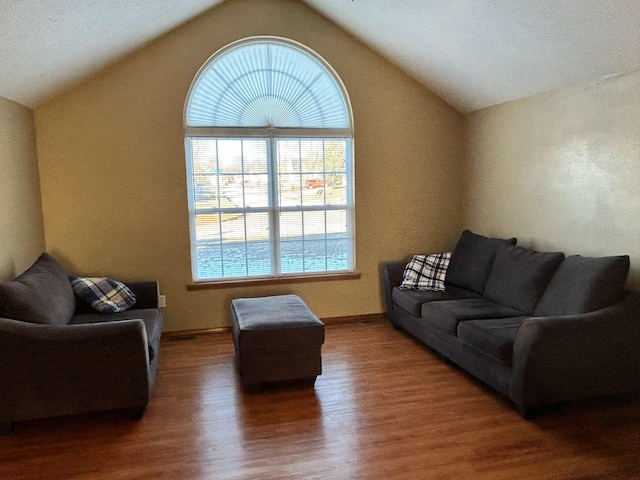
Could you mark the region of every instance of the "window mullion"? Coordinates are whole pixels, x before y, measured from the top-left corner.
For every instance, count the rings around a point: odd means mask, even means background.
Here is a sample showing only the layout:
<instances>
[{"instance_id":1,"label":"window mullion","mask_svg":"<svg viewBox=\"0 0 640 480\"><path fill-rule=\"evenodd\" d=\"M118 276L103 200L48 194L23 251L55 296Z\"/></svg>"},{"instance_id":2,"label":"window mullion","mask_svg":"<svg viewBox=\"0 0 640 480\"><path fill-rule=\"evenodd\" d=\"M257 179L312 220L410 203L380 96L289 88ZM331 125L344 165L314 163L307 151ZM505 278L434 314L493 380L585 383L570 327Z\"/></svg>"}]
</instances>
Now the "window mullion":
<instances>
[{"instance_id":1,"label":"window mullion","mask_svg":"<svg viewBox=\"0 0 640 480\"><path fill-rule=\"evenodd\" d=\"M242 207L243 211L244 233L244 245L245 267L245 274L249 277L249 263L250 259L249 252L249 232L247 218L248 213L247 209L247 205L245 183L246 175L244 145L244 140L240 140L241 177L242 199L243 203Z\"/></svg>"},{"instance_id":2,"label":"window mullion","mask_svg":"<svg viewBox=\"0 0 640 480\"><path fill-rule=\"evenodd\" d=\"M219 242L220 258L222 259L221 264L221 268L222 276L225 277L225 270L224 255L223 240L222 229L220 229L218 233ZM215 149L216 167L218 170L220 166L219 153L219 143L217 139L215 142ZM218 212L218 224L221 225L222 223L222 212ZM218 198L218 208L220 208L220 202ZM219 182L218 185L219 188Z\"/></svg>"},{"instance_id":3,"label":"window mullion","mask_svg":"<svg viewBox=\"0 0 640 480\"><path fill-rule=\"evenodd\" d=\"M269 190L268 194L269 202L269 224L272 264L272 275L281 275L280 240L280 215L279 200L277 154L277 140L272 137L264 139L267 143L267 156L268 154L267 164L269 183Z\"/></svg>"},{"instance_id":4,"label":"window mullion","mask_svg":"<svg viewBox=\"0 0 640 480\"><path fill-rule=\"evenodd\" d=\"M323 190L323 194L325 207L324 212L324 238L323 236L324 244L324 261L325 271L328 267L328 260L327 256L328 250L328 241L327 236L328 226L327 211L326 207L327 201L327 193L326 188L328 183L327 180L326 152L326 147L324 140L322 143L322 158L323 180L325 187Z\"/></svg>"},{"instance_id":5,"label":"window mullion","mask_svg":"<svg viewBox=\"0 0 640 480\"><path fill-rule=\"evenodd\" d=\"M305 272L306 268L305 241L306 240L305 235L305 216L304 211L302 207L304 203L302 199L302 195L303 181L302 183L303 174L306 174L305 166L303 165L302 158L302 142L298 138L298 155L299 161L300 183L300 192L301 196L300 201L301 201L300 210L301 234L301 245L302 253L301 251L302 263L302 271Z\"/></svg>"}]
</instances>

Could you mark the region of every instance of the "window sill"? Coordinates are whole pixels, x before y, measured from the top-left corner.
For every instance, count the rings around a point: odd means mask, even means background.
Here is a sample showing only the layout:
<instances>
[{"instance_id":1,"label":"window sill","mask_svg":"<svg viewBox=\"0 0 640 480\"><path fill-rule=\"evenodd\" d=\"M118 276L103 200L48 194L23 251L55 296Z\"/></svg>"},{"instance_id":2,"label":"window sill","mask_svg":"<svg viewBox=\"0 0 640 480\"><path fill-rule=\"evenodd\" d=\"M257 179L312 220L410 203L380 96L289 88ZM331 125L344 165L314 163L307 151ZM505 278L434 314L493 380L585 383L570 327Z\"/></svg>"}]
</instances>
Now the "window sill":
<instances>
[{"instance_id":1,"label":"window sill","mask_svg":"<svg viewBox=\"0 0 640 480\"><path fill-rule=\"evenodd\" d=\"M211 282L197 282L185 285L189 291L201 290L259 286L317 282L349 280L357 280L361 278L361 273L357 272L348 272L350 273L327 274L320 274L267 278L226 280Z\"/></svg>"}]
</instances>

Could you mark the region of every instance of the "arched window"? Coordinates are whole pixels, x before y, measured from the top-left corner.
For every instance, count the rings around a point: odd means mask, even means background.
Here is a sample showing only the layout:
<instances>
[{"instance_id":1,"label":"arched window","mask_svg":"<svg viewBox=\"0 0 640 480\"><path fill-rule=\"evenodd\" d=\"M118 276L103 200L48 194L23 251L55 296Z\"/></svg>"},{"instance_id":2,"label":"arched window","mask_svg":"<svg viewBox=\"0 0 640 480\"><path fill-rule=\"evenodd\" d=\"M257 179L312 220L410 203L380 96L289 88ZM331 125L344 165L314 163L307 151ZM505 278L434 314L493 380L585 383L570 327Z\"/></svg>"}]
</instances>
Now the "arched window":
<instances>
[{"instance_id":1,"label":"arched window","mask_svg":"<svg viewBox=\"0 0 640 480\"><path fill-rule=\"evenodd\" d=\"M348 272L354 271L354 226L352 118L347 92L336 73L321 57L309 49L293 41L274 37L254 37L233 43L214 54L202 67L194 79L186 101L184 118L193 277L196 282L258 277L279 277L291 275Z\"/></svg>"}]
</instances>

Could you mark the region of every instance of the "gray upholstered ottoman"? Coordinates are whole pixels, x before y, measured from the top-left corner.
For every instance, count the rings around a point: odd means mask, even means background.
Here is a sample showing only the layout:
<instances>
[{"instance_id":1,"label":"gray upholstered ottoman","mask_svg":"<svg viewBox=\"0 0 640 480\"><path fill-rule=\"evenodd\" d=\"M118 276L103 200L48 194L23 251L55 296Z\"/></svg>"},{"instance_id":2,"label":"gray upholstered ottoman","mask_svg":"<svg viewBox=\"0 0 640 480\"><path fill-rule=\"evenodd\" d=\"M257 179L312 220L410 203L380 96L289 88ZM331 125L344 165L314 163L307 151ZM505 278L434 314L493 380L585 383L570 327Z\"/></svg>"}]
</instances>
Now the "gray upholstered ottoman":
<instances>
[{"instance_id":1,"label":"gray upholstered ottoman","mask_svg":"<svg viewBox=\"0 0 640 480\"><path fill-rule=\"evenodd\" d=\"M297 379L303 379L306 385L313 386L317 375L322 374L321 347L324 341L324 325L297 295L283 295L257 298L242 298L231 300L231 312L236 362L243 384L248 391L260 391L261 383Z\"/></svg>"}]
</instances>

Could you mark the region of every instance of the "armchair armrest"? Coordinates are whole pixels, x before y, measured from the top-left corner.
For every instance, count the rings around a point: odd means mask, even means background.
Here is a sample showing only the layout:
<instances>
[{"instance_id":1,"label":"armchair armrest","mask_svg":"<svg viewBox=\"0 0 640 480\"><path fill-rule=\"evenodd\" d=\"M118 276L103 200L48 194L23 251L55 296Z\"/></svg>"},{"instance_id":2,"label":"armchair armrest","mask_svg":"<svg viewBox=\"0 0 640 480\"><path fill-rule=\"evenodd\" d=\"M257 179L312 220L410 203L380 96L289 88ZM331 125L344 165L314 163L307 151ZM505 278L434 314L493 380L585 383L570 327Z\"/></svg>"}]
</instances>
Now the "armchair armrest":
<instances>
[{"instance_id":1,"label":"armchair armrest","mask_svg":"<svg viewBox=\"0 0 640 480\"><path fill-rule=\"evenodd\" d=\"M609 307L581 315L532 318L525 320L518 331L514 345L510 397L519 405L526 408L544 404L594 396L640 391L640 293L632 293Z\"/></svg>"},{"instance_id":2,"label":"armchair armrest","mask_svg":"<svg viewBox=\"0 0 640 480\"><path fill-rule=\"evenodd\" d=\"M0 422L11 422L26 419L137 406L144 407L149 399L150 378L146 332L142 320L127 320L89 324L56 326L36 324L0 318L0 383L3 387L0 391Z\"/></svg>"}]
</instances>

